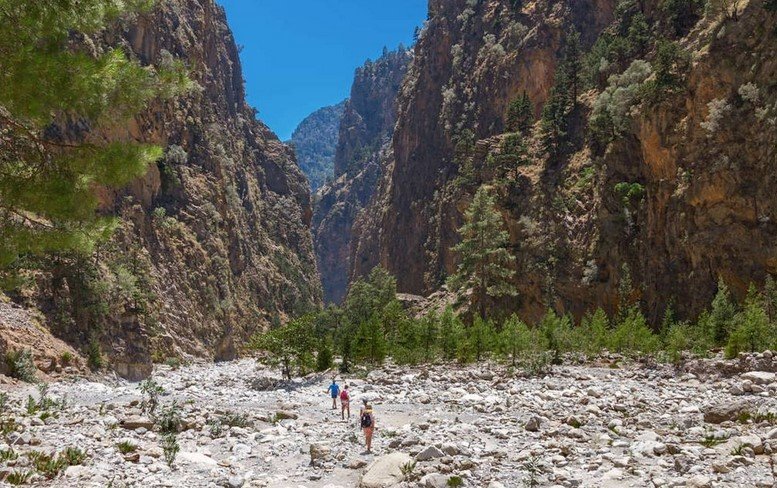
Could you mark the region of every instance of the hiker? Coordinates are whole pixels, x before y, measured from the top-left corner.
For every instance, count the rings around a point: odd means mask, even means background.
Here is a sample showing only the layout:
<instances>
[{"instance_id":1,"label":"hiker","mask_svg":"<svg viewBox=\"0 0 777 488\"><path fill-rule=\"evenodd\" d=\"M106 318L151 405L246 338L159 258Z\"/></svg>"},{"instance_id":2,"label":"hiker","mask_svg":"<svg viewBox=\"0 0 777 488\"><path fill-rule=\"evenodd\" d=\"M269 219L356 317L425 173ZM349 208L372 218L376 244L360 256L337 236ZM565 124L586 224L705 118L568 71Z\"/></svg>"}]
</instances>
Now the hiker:
<instances>
[{"instance_id":1,"label":"hiker","mask_svg":"<svg viewBox=\"0 0 777 488\"><path fill-rule=\"evenodd\" d=\"M364 432L367 450L366 452L371 454L371 447L372 439L375 428L375 419L372 406L368 404L367 399L363 399L363 406L360 412L361 427Z\"/></svg>"},{"instance_id":2,"label":"hiker","mask_svg":"<svg viewBox=\"0 0 777 488\"><path fill-rule=\"evenodd\" d=\"M327 392L330 393L332 400L332 409L335 410L337 409L337 399L339 395L340 391L340 387L336 382L336 378L332 378L332 384L328 387Z\"/></svg>"},{"instance_id":3,"label":"hiker","mask_svg":"<svg viewBox=\"0 0 777 488\"><path fill-rule=\"evenodd\" d=\"M341 406L341 416L342 420L345 420L345 413L347 409L348 419L350 419L350 395L348 390L349 386L346 384L340 394Z\"/></svg>"}]
</instances>

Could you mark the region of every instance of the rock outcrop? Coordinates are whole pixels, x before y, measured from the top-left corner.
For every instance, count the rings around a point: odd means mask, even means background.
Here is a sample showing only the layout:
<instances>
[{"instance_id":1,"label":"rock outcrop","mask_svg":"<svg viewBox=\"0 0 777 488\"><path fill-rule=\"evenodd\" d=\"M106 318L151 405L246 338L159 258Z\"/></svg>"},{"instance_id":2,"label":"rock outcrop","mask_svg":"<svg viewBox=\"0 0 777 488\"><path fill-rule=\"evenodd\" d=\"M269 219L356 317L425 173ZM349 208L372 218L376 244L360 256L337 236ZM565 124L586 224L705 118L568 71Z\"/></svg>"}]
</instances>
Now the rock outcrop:
<instances>
[{"instance_id":1,"label":"rock outcrop","mask_svg":"<svg viewBox=\"0 0 777 488\"><path fill-rule=\"evenodd\" d=\"M233 357L241 340L270 323L321 302L310 228L312 209L307 181L297 166L292 152L256 116L246 102L238 50L226 21L224 10L213 0L174 0L161 3L150 13L126 19L86 43L96 51L119 46L143 64L158 64L172 58L183 60L200 89L178 99L150 106L121 132L109 135L166 146L166 157L148 171L147 175L124 190L100 192L101 212L122 218L113 240L90 259L64 257L56 260L39 279L36 294L14 297L41 308L48 317L48 326L56 335L81 348L91 341L100 345L114 367L131 378L148 369L151 360L187 354L222 359Z\"/></svg>"},{"instance_id":2,"label":"rock outcrop","mask_svg":"<svg viewBox=\"0 0 777 488\"><path fill-rule=\"evenodd\" d=\"M334 160L340 132L340 124L347 101L343 101L339 104L319 109L304 119L295 130L289 143L294 149L300 168L309 180L312 194L334 176Z\"/></svg>"},{"instance_id":3,"label":"rock outcrop","mask_svg":"<svg viewBox=\"0 0 777 488\"><path fill-rule=\"evenodd\" d=\"M652 2L625 2L616 13L614 0L588 0L581 2L433 1L398 101L398 120L380 188L354 228L351 277L362 276L379 263L397 276L399 291L425 295L440 289L459 261L451 249L457 242L464 211L478 186L488 184L496 195L510 234L519 299L498 304L534 321L550 307L577 317L599 305L611 313L619 307L619 289L631 284L630 297L637 300L652 321L658 321L670 300L681 317L692 317L709 304L720 275L741 297L750 281L758 282L777 271L774 219L777 199L769 195L775 162L776 66L769 55L777 46L774 9L757 0L737 6L738 12L673 12ZM662 39L674 41L679 53L667 69L681 79L679 88L643 96L625 111L626 126L613 142L601 146L589 126L594 103L608 84L603 80L579 91L578 100L566 115L568 149L551 157L542 147L544 129L539 122L522 137L527 153L505 162L504 152L511 133L504 124L509 103L525 93L538 119L550 93L572 31L579 31L581 51L589 53L596 40L628 35L645 44L619 66L599 64L597 74L624 71L632 60L645 59L652 73L639 89L654 86L663 60L657 52ZM644 18L644 34L618 34L636 14Z\"/></svg>"},{"instance_id":4,"label":"rock outcrop","mask_svg":"<svg viewBox=\"0 0 777 488\"><path fill-rule=\"evenodd\" d=\"M320 189L315 196L315 210L313 224L315 247L324 293L324 299L328 302L340 302L346 292L351 270L351 243L352 227L359 214L371 200L380 180L390 153L390 142L396 118L396 98L412 57L409 51L401 47L397 51L386 52L376 61L369 61L362 67L357 69L350 97L346 104L342 119L334 164L335 179Z\"/></svg>"}]
</instances>

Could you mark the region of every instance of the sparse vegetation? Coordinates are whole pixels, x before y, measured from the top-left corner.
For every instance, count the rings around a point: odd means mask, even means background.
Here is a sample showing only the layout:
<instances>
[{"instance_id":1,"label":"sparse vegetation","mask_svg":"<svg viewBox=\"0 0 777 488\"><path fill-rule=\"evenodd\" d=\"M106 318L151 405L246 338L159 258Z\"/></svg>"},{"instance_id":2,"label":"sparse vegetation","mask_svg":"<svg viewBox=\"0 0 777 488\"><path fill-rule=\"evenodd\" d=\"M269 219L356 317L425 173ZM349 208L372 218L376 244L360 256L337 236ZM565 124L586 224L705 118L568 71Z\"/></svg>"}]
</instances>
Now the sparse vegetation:
<instances>
[{"instance_id":1,"label":"sparse vegetation","mask_svg":"<svg viewBox=\"0 0 777 488\"><path fill-rule=\"evenodd\" d=\"M169 467L173 467L177 456L180 450L179 444L177 440L177 435L174 433L168 433L163 436L161 443L162 448L165 461Z\"/></svg>"},{"instance_id":2,"label":"sparse vegetation","mask_svg":"<svg viewBox=\"0 0 777 488\"><path fill-rule=\"evenodd\" d=\"M165 392L164 388L151 378L149 378L140 383L138 388L143 396L143 399L141 403L141 408L143 412L153 414L157 407L159 402L159 397Z\"/></svg>"},{"instance_id":3,"label":"sparse vegetation","mask_svg":"<svg viewBox=\"0 0 777 488\"><path fill-rule=\"evenodd\" d=\"M25 382L32 383L37 382L36 373L37 369L33 361L31 351L27 349L12 349L5 352L5 363L9 376L13 377Z\"/></svg>"},{"instance_id":4,"label":"sparse vegetation","mask_svg":"<svg viewBox=\"0 0 777 488\"><path fill-rule=\"evenodd\" d=\"M129 441L122 441L116 444L118 451L122 454L129 454L135 452L137 449L137 445Z\"/></svg>"},{"instance_id":5,"label":"sparse vegetation","mask_svg":"<svg viewBox=\"0 0 777 488\"><path fill-rule=\"evenodd\" d=\"M158 428L161 433L166 434L176 433L179 432L181 425L181 410L177 402L175 401L169 405L165 406L158 415L156 422Z\"/></svg>"},{"instance_id":6,"label":"sparse vegetation","mask_svg":"<svg viewBox=\"0 0 777 488\"><path fill-rule=\"evenodd\" d=\"M6 477L4 481L11 485L17 486L26 484L29 481L33 474L33 472L28 470L12 470Z\"/></svg>"}]
</instances>

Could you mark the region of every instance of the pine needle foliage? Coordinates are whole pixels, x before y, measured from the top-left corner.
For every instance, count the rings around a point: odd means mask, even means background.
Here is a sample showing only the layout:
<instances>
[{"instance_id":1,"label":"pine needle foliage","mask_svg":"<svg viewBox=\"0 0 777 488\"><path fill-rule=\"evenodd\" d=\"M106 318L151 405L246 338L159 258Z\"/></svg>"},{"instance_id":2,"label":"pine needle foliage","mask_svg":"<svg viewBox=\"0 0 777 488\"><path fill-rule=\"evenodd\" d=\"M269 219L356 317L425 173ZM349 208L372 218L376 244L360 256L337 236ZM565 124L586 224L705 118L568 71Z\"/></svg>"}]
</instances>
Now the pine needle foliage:
<instances>
[{"instance_id":1,"label":"pine needle foliage","mask_svg":"<svg viewBox=\"0 0 777 488\"><path fill-rule=\"evenodd\" d=\"M503 218L496 208L496 202L486 186L481 186L477 191L471 204L465 213L466 222L459 230L462 241L452 249L459 254L461 260L456 273L449 279L449 285L458 290L472 290L471 305L473 310L477 309L481 319L485 320L488 299L506 296L516 296L517 292L511 281L516 271L511 267L516 258L508 251L509 235L504 228Z\"/></svg>"},{"instance_id":2,"label":"pine needle foliage","mask_svg":"<svg viewBox=\"0 0 777 488\"><path fill-rule=\"evenodd\" d=\"M120 49L110 49L98 54L87 52L85 39L127 15L148 11L153 3L148 0L0 0L0 172L0 272L8 273L23 257L58 252L90 253L96 243L109 237L116 224L113 219L98 216L96 189L102 187L120 187L145 173L147 166L162 156L162 148L127 140L111 140L95 135L108 133L145 108L152 99L173 97L193 88L183 64L171 58L156 66L143 66Z\"/></svg>"}]
</instances>

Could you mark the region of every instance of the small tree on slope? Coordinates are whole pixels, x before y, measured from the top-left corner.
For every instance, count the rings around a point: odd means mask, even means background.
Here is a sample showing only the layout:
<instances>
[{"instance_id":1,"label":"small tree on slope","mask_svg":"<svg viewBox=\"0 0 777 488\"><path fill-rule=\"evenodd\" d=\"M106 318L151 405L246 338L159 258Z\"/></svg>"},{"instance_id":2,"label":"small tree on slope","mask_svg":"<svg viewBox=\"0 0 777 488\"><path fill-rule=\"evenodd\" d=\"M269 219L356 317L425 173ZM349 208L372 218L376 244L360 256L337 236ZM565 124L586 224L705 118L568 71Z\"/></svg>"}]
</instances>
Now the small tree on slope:
<instances>
[{"instance_id":1,"label":"small tree on slope","mask_svg":"<svg viewBox=\"0 0 777 488\"><path fill-rule=\"evenodd\" d=\"M457 272L450 278L449 283L454 290L461 291L472 290L471 305L473 309L477 308L480 318L485 320L488 299L505 296L516 296L517 292L510 282L515 273L511 266L515 259L507 249L509 238L501 214L496 210L494 197L489 194L487 187L481 186L476 193L472 202L465 214L466 223L459 230L462 241L452 249L459 254L461 260Z\"/></svg>"}]
</instances>

